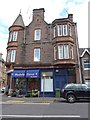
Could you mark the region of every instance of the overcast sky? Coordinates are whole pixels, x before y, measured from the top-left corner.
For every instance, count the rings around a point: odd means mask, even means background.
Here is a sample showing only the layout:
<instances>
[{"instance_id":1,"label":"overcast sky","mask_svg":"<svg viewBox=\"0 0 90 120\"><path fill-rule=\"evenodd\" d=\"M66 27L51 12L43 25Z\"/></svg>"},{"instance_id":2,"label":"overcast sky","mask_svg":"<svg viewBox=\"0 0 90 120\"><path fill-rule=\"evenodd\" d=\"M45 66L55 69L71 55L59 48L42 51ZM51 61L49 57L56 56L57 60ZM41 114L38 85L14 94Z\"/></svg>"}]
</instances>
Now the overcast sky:
<instances>
[{"instance_id":1,"label":"overcast sky","mask_svg":"<svg viewBox=\"0 0 90 120\"><path fill-rule=\"evenodd\" d=\"M32 18L32 15L33 9L40 8L44 8L45 10L45 21L48 23L50 23L55 19L66 17L68 16L68 13L72 13L74 18L74 22L77 22L78 37L79 45L80 48L84 48L88 47L88 1L90 0L1 0L0 3L0 52L2 52L4 60L6 60L6 50L8 38L8 28L12 25L14 21L17 17L19 14L21 9L21 14L22 14L25 25L27 25L31 22Z\"/></svg>"}]
</instances>

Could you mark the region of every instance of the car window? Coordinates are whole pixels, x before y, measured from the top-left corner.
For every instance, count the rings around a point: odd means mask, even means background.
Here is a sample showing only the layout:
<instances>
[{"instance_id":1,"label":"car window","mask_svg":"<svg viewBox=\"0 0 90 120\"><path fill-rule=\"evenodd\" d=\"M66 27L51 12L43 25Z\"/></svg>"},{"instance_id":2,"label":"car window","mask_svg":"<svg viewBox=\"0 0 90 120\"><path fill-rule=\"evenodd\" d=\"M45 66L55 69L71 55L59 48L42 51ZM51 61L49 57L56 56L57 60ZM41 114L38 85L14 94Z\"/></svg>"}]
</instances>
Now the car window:
<instances>
[{"instance_id":1,"label":"car window","mask_svg":"<svg viewBox=\"0 0 90 120\"><path fill-rule=\"evenodd\" d=\"M71 84L70 85L66 85L65 89L74 89L75 87L75 85Z\"/></svg>"}]
</instances>

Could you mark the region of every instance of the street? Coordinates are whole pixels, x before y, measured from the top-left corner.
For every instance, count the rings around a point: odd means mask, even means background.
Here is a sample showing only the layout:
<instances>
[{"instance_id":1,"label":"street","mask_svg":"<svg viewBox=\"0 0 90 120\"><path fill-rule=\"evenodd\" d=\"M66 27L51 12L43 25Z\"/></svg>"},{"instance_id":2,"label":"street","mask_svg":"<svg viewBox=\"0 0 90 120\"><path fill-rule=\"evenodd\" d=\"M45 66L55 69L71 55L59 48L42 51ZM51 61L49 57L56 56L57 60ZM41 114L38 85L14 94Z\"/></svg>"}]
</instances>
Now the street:
<instances>
[{"instance_id":1,"label":"street","mask_svg":"<svg viewBox=\"0 0 90 120\"><path fill-rule=\"evenodd\" d=\"M48 98L46 103L45 100L41 102L40 102L39 98L37 99L38 98L33 98L34 102L32 102L31 103L30 98L24 99L26 98L12 98L2 97L2 115L1 115L4 119L7 118L6 120L10 119L11 118L19 118L19 119L21 118L26 119L26 118L30 119L31 118L35 119L36 118L40 119L42 118L46 119L44 118L50 118L48 119L52 118L56 120L56 118L59 119L59 118L63 118L68 119L68 118L77 119L77 120L82 118L85 119L89 117L88 114L89 116L89 108L90 102L84 101L79 101L73 104L67 103L64 99L60 99L60 100L55 102L49 99ZM36 103L35 99L38 100Z\"/></svg>"}]
</instances>

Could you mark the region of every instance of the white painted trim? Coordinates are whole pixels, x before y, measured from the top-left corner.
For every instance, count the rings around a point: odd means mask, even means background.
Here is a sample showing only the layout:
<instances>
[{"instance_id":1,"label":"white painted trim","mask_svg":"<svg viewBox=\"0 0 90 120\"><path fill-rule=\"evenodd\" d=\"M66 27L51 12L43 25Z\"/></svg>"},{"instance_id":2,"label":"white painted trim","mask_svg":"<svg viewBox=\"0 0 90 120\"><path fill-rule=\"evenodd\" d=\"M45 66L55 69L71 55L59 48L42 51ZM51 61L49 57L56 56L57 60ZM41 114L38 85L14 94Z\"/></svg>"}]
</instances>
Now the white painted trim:
<instances>
[{"instance_id":1,"label":"white painted trim","mask_svg":"<svg viewBox=\"0 0 90 120\"><path fill-rule=\"evenodd\" d=\"M88 49L85 49L80 57L83 57L86 52L90 55L90 51L89 53Z\"/></svg>"},{"instance_id":2,"label":"white painted trim","mask_svg":"<svg viewBox=\"0 0 90 120\"><path fill-rule=\"evenodd\" d=\"M80 116L78 115L0 115L2 117L6 117L4 118L8 117L7 118L9 117L20 118L63 118L61 117L66 118L80 118Z\"/></svg>"},{"instance_id":3,"label":"white painted trim","mask_svg":"<svg viewBox=\"0 0 90 120\"><path fill-rule=\"evenodd\" d=\"M13 72L13 69L8 71L7 70L6 74Z\"/></svg>"}]
</instances>

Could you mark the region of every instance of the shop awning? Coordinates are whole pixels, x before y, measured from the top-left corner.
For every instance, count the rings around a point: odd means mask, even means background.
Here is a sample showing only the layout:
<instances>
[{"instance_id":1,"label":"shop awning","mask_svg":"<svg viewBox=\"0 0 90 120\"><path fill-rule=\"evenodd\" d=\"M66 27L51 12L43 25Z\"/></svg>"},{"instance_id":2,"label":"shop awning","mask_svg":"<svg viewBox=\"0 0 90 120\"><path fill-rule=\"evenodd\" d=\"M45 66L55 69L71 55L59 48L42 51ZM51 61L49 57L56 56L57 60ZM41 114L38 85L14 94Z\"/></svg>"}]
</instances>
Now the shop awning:
<instances>
[{"instance_id":1,"label":"shop awning","mask_svg":"<svg viewBox=\"0 0 90 120\"><path fill-rule=\"evenodd\" d=\"M25 70L14 70L12 73L12 78L25 78Z\"/></svg>"},{"instance_id":2,"label":"shop awning","mask_svg":"<svg viewBox=\"0 0 90 120\"><path fill-rule=\"evenodd\" d=\"M39 78L40 76L40 70L27 70L26 73L26 78Z\"/></svg>"}]
</instances>

